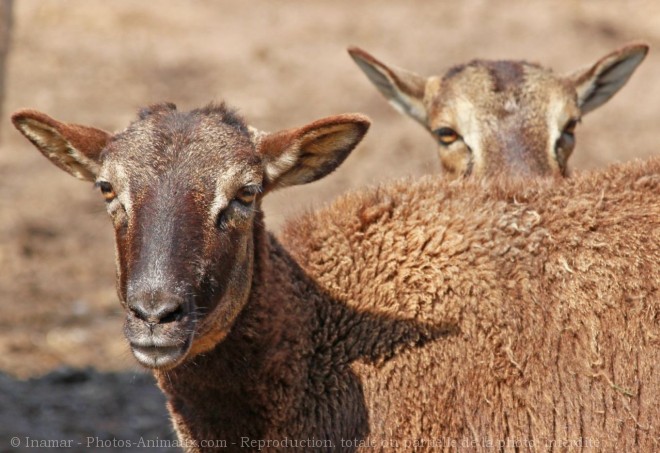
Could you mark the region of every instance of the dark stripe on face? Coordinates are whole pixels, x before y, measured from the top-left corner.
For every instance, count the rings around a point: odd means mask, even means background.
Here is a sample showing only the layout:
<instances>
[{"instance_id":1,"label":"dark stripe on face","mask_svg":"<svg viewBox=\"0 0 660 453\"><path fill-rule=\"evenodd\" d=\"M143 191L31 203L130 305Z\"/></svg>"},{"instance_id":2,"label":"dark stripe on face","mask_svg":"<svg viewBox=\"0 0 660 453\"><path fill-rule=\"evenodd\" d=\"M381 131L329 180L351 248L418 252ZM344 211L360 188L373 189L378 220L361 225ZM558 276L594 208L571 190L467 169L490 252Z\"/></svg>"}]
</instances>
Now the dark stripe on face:
<instances>
[{"instance_id":1,"label":"dark stripe on face","mask_svg":"<svg viewBox=\"0 0 660 453\"><path fill-rule=\"evenodd\" d=\"M478 61L476 60L469 63L465 64L458 65L451 68L445 73L442 79L442 81L448 81L462 72L466 69L466 67L474 66Z\"/></svg>"},{"instance_id":2,"label":"dark stripe on face","mask_svg":"<svg viewBox=\"0 0 660 453\"><path fill-rule=\"evenodd\" d=\"M492 81L494 92L503 92L518 86L522 86L524 79L524 66L530 64L516 61L498 61L474 60L466 64L454 66L447 71L443 77L443 81L447 81L457 76L469 68L473 68L477 69L482 68L487 72Z\"/></svg>"},{"instance_id":3,"label":"dark stripe on face","mask_svg":"<svg viewBox=\"0 0 660 453\"><path fill-rule=\"evenodd\" d=\"M201 226L206 225L206 212L201 212L195 199L195 192L174 178L169 178L160 182L159 186L146 191L135 205L137 231L131 239L132 259L130 265L129 286L147 286L141 290L164 289L174 292L180 291L181 281L190 283L199 281L197 273L197 264L204 248L203 230Z\"/></svg>"},{"instance_id":4,"label":"dark stripe on face","mask_svg":"<svg viewBox=\"0 0 660 453\"><path fill-rule=\"evenodd\" d=\"M524 70L523 66L520 62L510 61L496 61L490 62L485 66L490 76L493 83L493 88L494 92L502 92L507 91L517 86L522 86L524 77Z\"/></svg>"}]
</instances>

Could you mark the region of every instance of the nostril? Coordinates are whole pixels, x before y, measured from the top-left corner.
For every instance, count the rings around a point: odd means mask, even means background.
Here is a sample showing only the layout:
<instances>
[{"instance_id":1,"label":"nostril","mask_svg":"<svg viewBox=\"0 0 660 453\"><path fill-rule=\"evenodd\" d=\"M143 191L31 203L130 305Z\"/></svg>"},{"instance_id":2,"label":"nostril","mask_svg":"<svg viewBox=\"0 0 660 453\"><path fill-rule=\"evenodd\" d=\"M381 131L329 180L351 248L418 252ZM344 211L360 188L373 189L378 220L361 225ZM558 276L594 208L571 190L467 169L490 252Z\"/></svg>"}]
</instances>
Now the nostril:
<instances>
[{"instance_id":1,"label":"nostril","mask_svg":"<svg viewBox=\"0 0 660 453\"><path fill-rule=\"evenodd\" d=\"M182 317L184 313L182 305L178 305L174 310L168 313L165 313L160 319L160 323L164 323L162 324L174 322L178 320Z\"/></svg>"},{"instance_id":2,"label":"nostril","mask_svg":"<svg viewBox=\"0 0 660 453\"><path fill-rule=\"evenodd\" d=\"M129 305L129 309L133 314L137 318L144 322L156 324L160 324L169 323L177 321L184 316L185 312L183 304L174 301L150 305L138 301L138 302Z\"/></svg>"},{"instance_id":3,"label":"nostril","mask_svg":"<svg viewBox=\"0 0 660 453\"><path fill-rule=\"evenodd\" d=\"M129 307L130 311L139 319L143 321L147 322L150 315L146 312L138 305L132 305L130 306Z\"/></svg>"}]
</instances>

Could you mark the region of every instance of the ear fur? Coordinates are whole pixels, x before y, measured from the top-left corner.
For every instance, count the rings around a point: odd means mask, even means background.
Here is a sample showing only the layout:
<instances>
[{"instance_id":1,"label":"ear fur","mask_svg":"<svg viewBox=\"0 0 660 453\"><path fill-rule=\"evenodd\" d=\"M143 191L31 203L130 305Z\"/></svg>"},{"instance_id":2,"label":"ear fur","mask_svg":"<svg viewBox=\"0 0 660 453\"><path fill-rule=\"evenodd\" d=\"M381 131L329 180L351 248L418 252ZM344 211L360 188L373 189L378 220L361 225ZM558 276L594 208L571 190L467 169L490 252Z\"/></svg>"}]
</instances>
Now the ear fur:
<instances>
[{"instance_id":1,"label":"ear fur","mask_svg":"<svg viewBox=\"0 0 660 453\"><path fill-rule=\"evenodd\" d=\"M111 137L110 133L94 128L80 125L63 123L56 120L43 113L33 110L22 110L13 114L11 118L14 125L38 150L54 164L68 173L82 180L94 181L100 168L100 154Z\"/></svg>"},{"instance_id":2,"label":"ear fur","mask_svg":"<svg viewBox=\"0 0 660 453\"><path fill-rule=\"evenodd\" d=\"M426 127L427 115L423 102L426 83L426 78L406 70L387 65L358 47L349 47L348 52L355 62L377 88L381 92L394 108L403 113L408 115Z\"/></svg>"},{"instance_id":3,"label":"ear fur","mask_svg":"<svg viewBox=\"0 0 660 453\"><path fill-rule=\"evenodd\" d=\"M320 179L335 170L346 158L362 139L368 130L370 123L367 117L359 114L344 114L321 119L304 126L269 134L265 133L251 134L258 139L256 146L264 161L264 191L287 186L305 184Z\"/></svg>"},{"instance_id":4,"label":"ear fur","mask_svg":"<svg viewBox=\"0 0 660 453\"><path fill-rule=\"evenodd\" d=\"M567 78L574 86L578 95L578 103L583 115L601 106L616 94L625 84L648 53L649 45L642 43L631 43L604 56L588 69L578 71Z\"/></svg>"}]
</instances>

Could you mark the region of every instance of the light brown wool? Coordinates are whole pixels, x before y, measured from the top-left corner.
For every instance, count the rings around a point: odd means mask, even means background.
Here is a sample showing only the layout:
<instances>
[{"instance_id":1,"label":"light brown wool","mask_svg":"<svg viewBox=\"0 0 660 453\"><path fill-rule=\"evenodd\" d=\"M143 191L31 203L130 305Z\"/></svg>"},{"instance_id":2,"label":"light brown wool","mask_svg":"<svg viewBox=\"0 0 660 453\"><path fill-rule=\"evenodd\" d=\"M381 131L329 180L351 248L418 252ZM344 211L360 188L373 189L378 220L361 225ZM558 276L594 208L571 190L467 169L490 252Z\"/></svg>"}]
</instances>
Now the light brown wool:
<instances>
[{"instance_id":1,"label":"light brown wool","mask_svg":"<svg viewBox=\"0 0 660 453\"><path fill-rule=\"evenodd\" d=\"M362 383L371 439L404 445L407 441L443 439L477 444L475 450L489 451L484 440L535 443L537 451L548 449L551 442L593 442L601 451L650 451L658 449L660 376L660 158L617 166L592 174L583 174L554 188L551 181L512 185L478 182L448 184L435 178L395 183L372 191L345 196L328 208L289 223L283 235L283 244L303 269L327 293L356 314L349 322L359 326L361 318L382 317L396 323L419 326L420 337L384 350L374 362L359 358L350 367ZM387 331L369 330L361 341L366 345L398 334L397 329ZM432 342L423 337L435 329L439 333ZM335 341L348 340L336 334Z\"/></svg>"}]
</instances>

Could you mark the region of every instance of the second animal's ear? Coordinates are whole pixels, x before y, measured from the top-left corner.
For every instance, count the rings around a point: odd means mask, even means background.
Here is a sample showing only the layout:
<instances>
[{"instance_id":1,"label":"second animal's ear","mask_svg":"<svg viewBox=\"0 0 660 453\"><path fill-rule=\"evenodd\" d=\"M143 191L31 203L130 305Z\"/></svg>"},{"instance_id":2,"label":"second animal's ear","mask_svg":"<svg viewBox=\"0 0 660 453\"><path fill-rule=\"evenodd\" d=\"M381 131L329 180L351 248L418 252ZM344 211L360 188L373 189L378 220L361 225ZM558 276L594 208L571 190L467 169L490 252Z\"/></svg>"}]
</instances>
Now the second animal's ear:
<instances>
[{"instance_id":1,"label":"second animal's ear","mask_svg":"<svg viewBox=\"0 0 660 453\"><path fill-rule=\"evenodd\" d=\"M305 126L268 134L264 133L255 134L258 152L262 155L264 164L264 190L268 191L275 188L308 183L324 177L339 166L362 139L371 125L367 117L357 114L344 114L318 120Z\"/></svg>"},{"instance_id":2,"label":"second animal's ear","mask_svg":"<svg viewBox=\"0 0 660 453\"><path fill-rule=\"evenodd\" d=\"M54 164L68 173L82 180L94 181L100 168L100 154L111 137L109 133L95 128L73 124L62 123L40 112L32 110L22 110L13 114L11 119L15 127L46 157Z\"/></svg>"},{"instance_id":3,"label":"second animal's ear","mask_svg":"<svg viewBox=\"0 0 660 453\"><path fill-rule=\"evenodd\" d=\"M370 80L387 99L394 108L401 112L410 116L426 127L427 114L423 102L426 83L426 78L412 72L402 69L386 65L362 49L355 47L348 48L349 54Z\"/></svg>"},{"instance_id":4,"label":"second animal's ear","mask_svg":"<svg viewBox=\"0 0 660 453\"><path fill-rule=\"evenodd\" d=\"M578 103L583 115L601 106L623 87L638 66L644 59L649 49L648 45L641 43L632 43L616 50L601 58L591 67L585 70L578 71L567 78L575 88L578 96Z\"/></svg>"}]
</instances>

